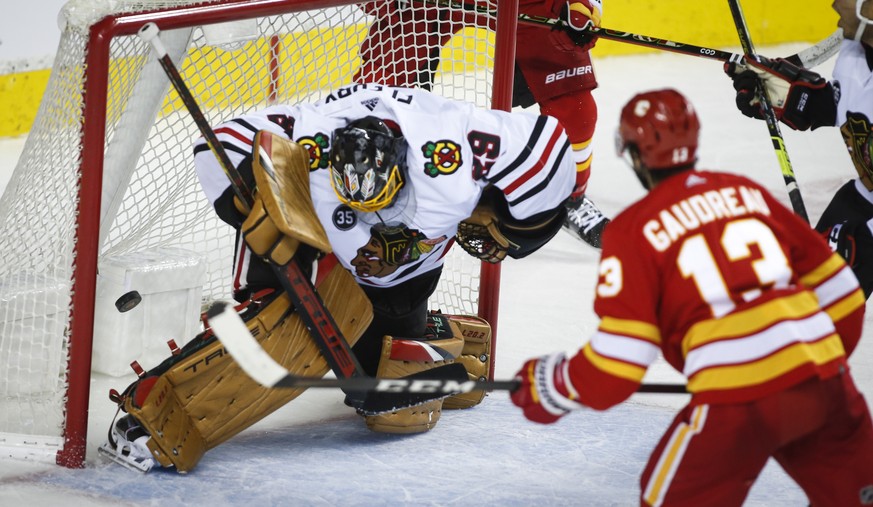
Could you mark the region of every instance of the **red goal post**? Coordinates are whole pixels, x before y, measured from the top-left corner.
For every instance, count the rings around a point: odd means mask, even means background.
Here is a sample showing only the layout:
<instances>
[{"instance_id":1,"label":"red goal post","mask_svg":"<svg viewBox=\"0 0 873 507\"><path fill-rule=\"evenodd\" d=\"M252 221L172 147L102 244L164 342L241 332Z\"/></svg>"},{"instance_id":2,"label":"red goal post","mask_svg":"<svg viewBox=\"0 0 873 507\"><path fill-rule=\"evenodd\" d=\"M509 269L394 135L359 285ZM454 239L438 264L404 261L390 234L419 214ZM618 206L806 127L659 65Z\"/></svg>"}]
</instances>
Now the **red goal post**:
<instances>
[{"instance_id":1,"label":"red goal post","mask_svg":"<svg viewBox=\"0 0 873 507\"><path fill-rule=\"evenodd\" d=\"M163 343L170 338L181 344L194 336L187 321L180 332L159 328L154 315L199 314L200 304L228 297L234 232L217 220L199 190L191 161L191 143L198 133L147 47L135 34L145 23L153 21L210 123L215 124L272 102L314 101L333 88L351 83L359 59L358 48L374 19L357 2L337 0L118 0L114 2L70 0L62 12L65 25L47 89L19 162L0 202L0 249L4 256L0 280L0 456L51 459L67 467L82 467L85 461L90 388L95 362L128 365L129 344L118 351L105 344L130 343L132 331L142 332L148 340ZM470 22L442 49L432 91L484 107L510 109L518 1L489 0L497 18ZM496 335L500 266L480 265L456 247L431 306L447 312L476 313L489 320ZM104 304L128 289L142 289L144 303L124 315ZM400 5L423 12L438 8L411 0ZM394 0L380 0L369 4L399 3ZM416 41L428 34L411 34Z\"/></svg>"}]
</instances>

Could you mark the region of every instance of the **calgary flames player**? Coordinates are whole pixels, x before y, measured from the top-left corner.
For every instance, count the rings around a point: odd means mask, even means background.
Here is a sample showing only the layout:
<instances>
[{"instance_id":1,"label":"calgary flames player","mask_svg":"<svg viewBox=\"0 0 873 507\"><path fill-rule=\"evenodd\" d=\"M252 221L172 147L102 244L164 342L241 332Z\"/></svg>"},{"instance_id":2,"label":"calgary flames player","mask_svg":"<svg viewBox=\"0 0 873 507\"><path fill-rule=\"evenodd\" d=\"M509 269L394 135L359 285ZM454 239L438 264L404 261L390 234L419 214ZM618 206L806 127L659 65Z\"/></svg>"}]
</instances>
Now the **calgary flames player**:
<instances>
[{"instance_id":1,"label":"calgary flames player","mask_svg":"<svg viewBox=\"0 0 873 507\"><path fill-rule=\"evenodd\" d=\"M618 215L605 231L594 307L602 321L588 343L569 360L560 352L526 362L517 375L522 385L511 397L529 420L551 424L571 411L585 407L604 410L627 399L637 390L647 369L659 355L686 377L691 400L676 416L651 455L640 479L641 505L741 505L760 471L772 456L803 489L812 505L869 505L873 498L873 427L867 405L850 376L847 360L861 336L865 299L850 268L811 227L756 183L740 175L695 169L699 122L690 104L674 89L638 94L622 109L618 135L619 149L630 157L634 171L650 193Z\"/></svg>"}]
</instances>

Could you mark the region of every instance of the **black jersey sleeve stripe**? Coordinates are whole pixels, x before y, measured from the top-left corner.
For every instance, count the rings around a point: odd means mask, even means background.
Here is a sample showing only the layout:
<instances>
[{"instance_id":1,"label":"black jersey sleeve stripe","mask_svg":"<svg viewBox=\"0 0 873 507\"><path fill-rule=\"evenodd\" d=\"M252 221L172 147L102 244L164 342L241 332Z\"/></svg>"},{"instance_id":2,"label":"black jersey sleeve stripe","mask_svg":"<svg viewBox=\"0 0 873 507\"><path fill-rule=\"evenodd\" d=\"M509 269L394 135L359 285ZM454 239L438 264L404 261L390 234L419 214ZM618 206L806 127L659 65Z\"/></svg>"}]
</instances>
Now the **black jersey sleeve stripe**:
<instances>
[{"instance_id":1,"label":"black jersey sleeve stripe","mask_svg":"<svg viewBox=\"0 0 873 507\"><path fill-rule=\"evenodd\" d=\"M495 184L508 175L512 173L515 169L523 164L531 155L545 128L548 116L539 116L531 135L525 147L519 156L506 167L501 173L486 179L493 184Z\"/></svg>"},{"instance_id":2,"label":"black jersey sleeve stripe","mask_svg":"<svg viewBox=\"0 0 873 507\"><path fill-rule=\"evenodd\" d=\"M242 155L247 156L251 154L251 151L237 146L228 142L221 142L222 147L227 151L231 151ZM204 140L204 142L196 144L193 149L195 156L200 153L204 151L211 151L208 145Z\"/></svg>"},{"instance_id":3,"label":"black jersey sleeve stripe","mask_svg":"<svg viewBox=\"0 0 873 507\"><path fill-rule=\"evenodd\" d=\"M247 121L242 119L237 118L230 121L229 123L235 123L241 126L255 134L260 130L255 127Z\"/></svg>"},{"instance_id":4,"label":"black jersey sleeve stripe","mask_svg":"<svg viewBox=\"0 0 873 507\"><path fill-rule=\"evenodd\" d=\"M519 197L508 202L509 206L514 206L534 196L539 193L548 186L554 176L558 171L567 152L570 147L570 143L568 139L562 146L546 178L532 188L527 192Z\"/></svg>"},{"instance_id":5,"label":"black jersey sleeve stripe","mask_svg":"<svg viewBox=\"0 0 873 507\"><path fill-rule=\"evenodd\" d=\"M252 133L252 140L258 131L259 130L247 121L242 119L237 118L231 120L224 124L230 123L234 123L241 126ZM199 154L200 152L209 150L208 144L202 139L197 143L196 143L193 150L195 155ZM233 145L227 142L221 142L222 146L227 150L236 152L244 155L248 155L249 151L244 150L237 148Z\"/></svg>"}]
</instances>

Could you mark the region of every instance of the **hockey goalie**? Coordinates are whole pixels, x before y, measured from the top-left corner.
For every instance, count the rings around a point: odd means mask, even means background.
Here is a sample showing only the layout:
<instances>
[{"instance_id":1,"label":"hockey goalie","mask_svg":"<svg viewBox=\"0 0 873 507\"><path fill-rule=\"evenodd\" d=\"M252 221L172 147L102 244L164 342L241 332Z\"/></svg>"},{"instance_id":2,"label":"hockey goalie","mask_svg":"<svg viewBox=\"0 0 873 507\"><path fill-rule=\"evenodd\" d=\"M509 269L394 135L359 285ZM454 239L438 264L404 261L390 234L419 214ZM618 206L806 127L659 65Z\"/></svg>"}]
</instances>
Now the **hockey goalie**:
<instances>
[{"instance_id":1,"label":"hockey goalie","mask_svg":"<svg viewBox=\"0 0 873 507\"><path fill-rule=\"evenodd\" d=\"M563 204L572 190L575 172L565 133L553 117L485 110L418 90L371 85L356 85L338 90L315 104L273 106L220 125L215 131L227 155L255 195L251 207L240 202L215 156L203 140L194 144L195 166L204 192L220 218L238 231L233 286L238 311L263 348L294 376L321 377L330 370L273 269L296 261L311 280L366 375L394 379L455 362L463 363L471 380L487 378L491 359L491 327L481 318L428 311L427 300L438 284L444 256L456 240L468 252L488 262L524 257L539 248L560 230L566 212ZM158 464L184 473L194 468L206 451L220 444L300 395L301 389L268 389L248 378L212 334L206 318L203 333L157 367L143 373L128 389L110 396L126 414L116 420L100 453L143 472ZM361 413L368 428L377 432L412 433L428 431L438 423L442 409L473 407L485 397L484 391L474 391L382 413ZM360 406L347 396L347 405Z\"/></svg>"}]
</instances>

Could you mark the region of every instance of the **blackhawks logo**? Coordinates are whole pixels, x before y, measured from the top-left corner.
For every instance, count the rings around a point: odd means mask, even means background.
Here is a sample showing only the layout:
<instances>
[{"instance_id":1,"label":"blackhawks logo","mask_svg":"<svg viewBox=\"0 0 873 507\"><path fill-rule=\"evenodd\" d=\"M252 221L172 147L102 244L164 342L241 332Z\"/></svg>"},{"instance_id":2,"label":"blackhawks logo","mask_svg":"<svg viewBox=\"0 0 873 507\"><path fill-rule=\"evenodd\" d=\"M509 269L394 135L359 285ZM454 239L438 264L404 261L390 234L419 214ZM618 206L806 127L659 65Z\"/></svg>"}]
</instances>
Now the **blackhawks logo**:
<instances>
[{"instance_id":1,"label":"blackhawks logo","mask_svg":"<svg viewBox=\"0 0 873 507\"><path fill-rule=\"evenodd\" d=\"M328 143L328 137L322 133L318 133L312 137L302 137L296 141L309 152L310 168L311 171L327 167L329 163L329 157L327 153Z\"/></svg>"},{"instance_id":2,"label":"blackhawks logo","mask_svg":"<svg viewBox=\"0 0 873 507\"><path fill-rule=\"evenodd\" d=\"M851 112L847 112L847 120L841 127L841 132L854 164L859 171L859 174L866 174L868 178L873 178L873 126L865 115L861 113Z\"/></svg>"},{"instance_id":3,"label":"blackhawks logo","mask_svg":"<svg viewBox=\"0 0 873 507\"><path fill-rule=\"evenodd\" d=\"M370 227L370 238L368 242L357 250L357 255L351 260L351 264L354 268L356 276L363 278L379 278L389 276L405 265L417 261L428 254L438 245L447 240L445 234L435 239L429 239L419 230L410 228L402 223L380 223Z\"/></svg>"},{"instance_id":4,"label":"blackhawks logo","mask_svg":"<svg viewBox=\"0 0 873 507\"><path fill-rule=\"evenodd\" d=\"M455 143L448 140L439 140L441 141L428 142L421 147L423 154L428 160L425 164L424 170L427 175L431 177L436 177L441 174L446 175L453 173L463 164L460 147Z\"/></svg>"}]
</instances>

